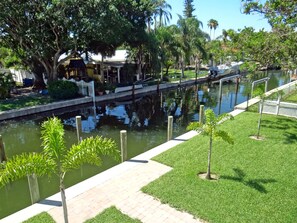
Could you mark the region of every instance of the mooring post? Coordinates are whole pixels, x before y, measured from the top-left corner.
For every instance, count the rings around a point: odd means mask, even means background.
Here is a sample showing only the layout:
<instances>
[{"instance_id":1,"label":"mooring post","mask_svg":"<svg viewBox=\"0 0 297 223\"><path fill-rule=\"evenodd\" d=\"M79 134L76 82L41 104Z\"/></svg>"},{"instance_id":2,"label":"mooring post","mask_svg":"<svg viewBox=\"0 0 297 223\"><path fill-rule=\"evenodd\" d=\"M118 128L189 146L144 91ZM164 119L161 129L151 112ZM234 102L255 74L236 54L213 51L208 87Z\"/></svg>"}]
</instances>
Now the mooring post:
<instances>
[{"instance_id":1,"label":"mooring post","mask_svg":"<svg viewBox=\"0 0 297 223\"><path fill-rule=\"evenodd\" d=\"M27 176L29 188L31 200L32 204L33 204L40 200L40 196L38 180L36 175L34 174Z\"/></svg>"},{"instance_id":2,"label":"mooring post","mask_svg":"<svg viewBox=\"0 0 297 223\"><path fill-rule=\"evenodd\" d=\"M250 96L248 92L247 97L246 103L247 101L246 111L248 111L249 105L249 100Z\"/></svg>"},{"instance_id":3,"label":"mooring post","mask_svg":"<svg viewBox=\"0 0 297 223\"><path fill-rule=\"evenodd\" d=\"M5 152L4 144L2 139L2 135L0 135L0 163L5 162L3 161L7 161L6 155Z\"/></svg>"},{"instance_id":4,"label":"mooring post","mask_svg":"<svg viewBox=\"0 0 297 223\"><path fill-rule=\"evenodd\" d=\"M239 77L237 77L236 80L236 86L235 95L234 108L236 106L237 102L238 93L239 87Z\"/></svg>"},{"instance_id":5,"label":"mooring post","mask_svg":"<svg viewBox=\"0 0 297 223\"><path fill-rule=\"evenodd\" d=\"M200 105L199 118L199 122L202 126L203 123L204 117L204 105Z\"/></svg>"},{"instance_id":6,"label":"mooring post","mask_svg":"<svg viewBox=\"0 0 297 223\"><path fill-rule=\"evenodd\" d=\"M168 124L167 137L167 141L171 140L172 139L173 125L173 116L168 116Z\"/></svg>"},{"instance_id":7,"label":"mooring post","mask_svg":"<svg viewBox=\"0 0 297 223\"><path fill-rule=\"evenodd\" d=\"M82 140L81 136L82 132L82 129L81 116L76 116L76 125L77 135L78 143Z\"/></svg>"},{"instance_id":8,"label":"mooring post","mask_svg":"<svg viewBox=\"0 0 297 223\"><path fill-rule=\"evenodd\" d=\"M126 130L122 130L120 131L120 135L121 151L121 162L123 162L127 160L127 132Z\"/></svg>"}]
</instances>

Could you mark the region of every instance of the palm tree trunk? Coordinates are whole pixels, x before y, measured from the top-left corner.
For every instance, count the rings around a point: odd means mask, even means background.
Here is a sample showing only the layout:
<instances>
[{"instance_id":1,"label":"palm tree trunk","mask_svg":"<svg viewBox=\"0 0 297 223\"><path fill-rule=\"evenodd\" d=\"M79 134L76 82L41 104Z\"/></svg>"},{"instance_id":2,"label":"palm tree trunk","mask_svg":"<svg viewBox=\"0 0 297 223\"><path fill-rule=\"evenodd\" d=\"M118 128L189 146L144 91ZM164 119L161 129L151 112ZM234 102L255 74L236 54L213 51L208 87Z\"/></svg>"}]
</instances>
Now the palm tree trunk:
<instances>
[{"instance_id":1,"label":"palm tree trunk","mask_svg":"<svg viewBox=\"0 0 297 223\"><path fill-rule=\"evenodd\" d=\"M64 222L67 223L68 223L68 214L66 200L65 190L64 186L63 179L60 179L60 189L62 202L64 217Z\"/></svg>"},{"instance_id":2,"label":"palm tree trunk","mask_svg":"<svg viewBox=\"0 0 297 223\"><path fill-rule=\"evenodd\" d=\"M210 136L209 146L208 161L208 166L206 176L205 178L207 179L211 179L211 161L212 145L212 133Z\"/></svg>"},{"instance_id":3,"label":"palm tree trunk","mask_svg":"<svg viewBox=\"0 0 297 223\"><path fill-rule=\"evenodd\" d=\"M198 74L200 70L200 60L201 59L197 58L195 60L195 83L197 83Z\"/></svg>"},{"instance_id":4,"label":"palm tree trunk","mask_svg":"<svg viewBox=\"0 0 297 223\"><path fill-rule=\"evenodd\" d=\"M181 64L181 77L184 78L184 59L182 55Z\"/></svg>"}]
</instances>

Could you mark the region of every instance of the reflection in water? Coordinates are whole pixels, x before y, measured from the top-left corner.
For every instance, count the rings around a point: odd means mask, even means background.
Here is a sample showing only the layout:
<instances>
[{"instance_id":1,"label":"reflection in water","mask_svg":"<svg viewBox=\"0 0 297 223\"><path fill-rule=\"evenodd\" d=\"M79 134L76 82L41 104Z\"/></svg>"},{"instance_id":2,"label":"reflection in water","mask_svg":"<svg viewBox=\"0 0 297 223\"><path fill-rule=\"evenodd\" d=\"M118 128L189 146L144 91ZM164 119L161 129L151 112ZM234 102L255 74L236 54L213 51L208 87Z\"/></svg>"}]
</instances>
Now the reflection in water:
<instances>
[{"instance_id":1,"label":"reflection in water","mask_svg":"<svg viewBox=\"0 0 297 223\"><path fill-rule=\"evenodd\" d=\"M222 102L219 106L218 84L208 85L201 85L167 91L163 91L155 94L150 94L131 100L97 104L95 110L93 105L87 106L80 106L80 108L55 114L57 116L62 119L65 126L65 133L66 145L68 148L74 143L76 143L75 116L80 115L82 119L83 138L96 135L100 135L114 139L120 145L119 130L127 130L128 137L128 158L131 158L152 148L166 141L167 129L167 119L170 114L174 117L174 128L173 137L180 135L186 131L186 125L191 121L198 121L199 117L199 106L203 104L207 108L211 108L218 114L220 105L221 114L233 110L234 105L246 101L251 90L251 83L249 78L241 78L237 95L236 93L236 83L224 83L222 89ZM0 133L3 137L8 158L16 154L23 152L40 152L40 124L48 117L35 117L14 121L0 122ZM0 213L1 218L22 208L30 204L30 196L28 192L27 180L25 179L14 183L7 187L0 189L1 198ZM100 167L85 166L80 170L71 173L65 178L67 187L88 178L116 164L110 160L105 160L104 165ZM58 186L58 182L54 179L43 178L39 180L41 197L45 198L52 194L57 192ZM289 81L289 77L278 72L269 73L270 79L268 83L268 89L274 88ZM52 188L47 185L54 185Z\"/></svg>"}]
</instances>

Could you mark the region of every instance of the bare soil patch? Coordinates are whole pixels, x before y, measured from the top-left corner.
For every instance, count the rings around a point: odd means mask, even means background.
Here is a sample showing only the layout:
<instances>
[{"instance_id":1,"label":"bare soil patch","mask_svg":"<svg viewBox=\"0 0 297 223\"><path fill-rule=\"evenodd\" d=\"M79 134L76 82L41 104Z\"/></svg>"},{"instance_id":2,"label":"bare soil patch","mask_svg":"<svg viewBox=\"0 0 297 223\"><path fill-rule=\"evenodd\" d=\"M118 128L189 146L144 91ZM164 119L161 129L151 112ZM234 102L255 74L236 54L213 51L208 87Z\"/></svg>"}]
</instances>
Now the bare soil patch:
<instances>
[{"instance_id":1,"label":"bare soil patch","mask_svg":"<svg viewBox=\"0 0 297 223\"><path fill-rule=\"evenodd\" d=\"M258 140L261 141L265 139L265 137L261 136L258 137L254 135L248 137L254 140Z\"/></svg>"},{"instance_id":2,"label":"bare soil patch","mask_svg":"<svg viewBox=\"0 0 297 223\"><path fill-rule=\"evenodd\" d=\"M206 179L206 172L200 172L196 175L201 179L206 180L217 181L219 178L220 177L216 174L211 174L211 179Z\"/></svg>"}]
</instances>

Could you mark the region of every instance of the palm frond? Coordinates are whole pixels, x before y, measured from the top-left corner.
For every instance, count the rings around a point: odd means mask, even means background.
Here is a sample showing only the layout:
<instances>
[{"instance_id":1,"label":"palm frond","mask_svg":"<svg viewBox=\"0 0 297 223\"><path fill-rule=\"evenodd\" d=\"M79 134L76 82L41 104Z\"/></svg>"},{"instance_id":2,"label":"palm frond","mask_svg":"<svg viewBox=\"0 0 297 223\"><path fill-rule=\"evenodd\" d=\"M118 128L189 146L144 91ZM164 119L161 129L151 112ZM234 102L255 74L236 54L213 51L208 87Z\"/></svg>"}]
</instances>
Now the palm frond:
<instances>
[{"instance_id":1,"label":"palm frond","mask_svg":"<svg viewBox=\"0 0 297 223\"><path fill-rule=\"evenodd\" d=\"M234 144L234 140L232 136L228 133L224 131L220 130L217 130L214 135L215 138L219 138L228 143L233 145Z\"/></svg>"},{"instance_id":2,"label":"palm frond","mask_svg":"<svg viewBox=\"0 0 297 223\"><path fill-rule=\"evenodd\" d=\"M197 131L201 131L202 129L202 124L201 126L200 122L190 122L187 127L188 132L189 131L192 130Z\"/></svg>"},{"instance_id":3,"label":"palm frond","mask_svg":"<svg viewBox=\"0 0 297 223\"><path fill-rule=\"evenodd\" d=\"M61 159L62 156L66 153L66 149L64 139L64 131L63 126L61 122L61 120L56 117L55 117L43 122L41 130L41 135L43 149L44 153L51 157L55 159Z\"/></svg>"},{"instance_id":4,"label":"palm frond","mask_svg":"<svg viewBox=\"0 0 297 223\"><path fill-rule=\"evenodd\" d=\"M224 121L228 119L233 120L234 118L231 114L225 113L226 114L221 114L221 115L217 117L217 123L219 123L219 124L223 121Z\"/></svg>"},{"instance_id":5,"label":"palm frond","mask_svg":"<svg viewBox=\"0 0 297 223\"><path fill-rule=\"evenodd\" d=\"M116 144L112 139L105 138L98 136L94 137L90 137L82 141L77 145L73 145L68 152L63 161L63 170L66 172L71 169L75 169L79 168L82 164L86 163L95 165L99 166L102 162L101 157L104 156L109 156L116 160L120 160L120 154Z\"/></svg>"},{"instance_id":6,"label":"palm frond","mask_svg":"<svg viewBox=\"0 0 297 223\"><path fill-rule=\"evenodd\" d=\"M210 125L215 125L216 123L216 116L214 112L212 111L214 110L208 109L206 110L205 111L205 123L209 124Z\"/></svg>"},{"instance_id":7,"label":"palm frond","mask_svg":"<svg viewBox=\"0 0 297 223\"><path fill-rule=\"evenodd\" d=\"M48 157L44 156L43 154L35 153L25 153L18 155L14 156L10 159L1 165L0 174L0 186L3 186L10 182L20 179L28 175L34 174L38 176L48 175L54 172L56 168L56 165L54 161Z\"/></svg>"}]
</instances>

